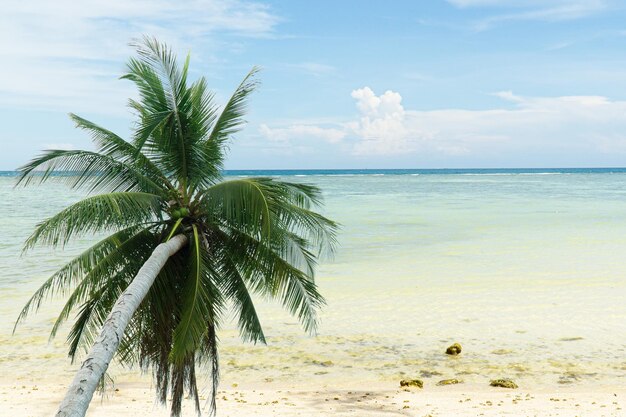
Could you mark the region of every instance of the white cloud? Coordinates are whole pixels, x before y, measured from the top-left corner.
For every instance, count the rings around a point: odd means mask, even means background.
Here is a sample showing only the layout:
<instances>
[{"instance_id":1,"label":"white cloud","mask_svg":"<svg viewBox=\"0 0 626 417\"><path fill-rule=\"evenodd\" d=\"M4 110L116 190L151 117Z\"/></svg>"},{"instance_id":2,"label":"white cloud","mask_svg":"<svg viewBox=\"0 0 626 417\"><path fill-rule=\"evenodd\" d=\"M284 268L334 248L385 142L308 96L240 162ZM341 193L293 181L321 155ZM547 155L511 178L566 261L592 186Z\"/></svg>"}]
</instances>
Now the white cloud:
<instances>
[{"instance_id":1,"label":"white cloud","mask_svg":"<svg viewBox=\"0 0 626 417\"><path fill-rule=\"evenodd\" d=\"M549 9L554 8L584 9L588 10L605 8L607 5L607 0L447 0L448 3L460 8L471 8L478 7L482 8L491 7L497 8L532 9Z\"/></svg>"},{"instance_id":2,"label":"white cloud","mask_svg":"<svg viewBox=\"0 0 626 417\"><path fill-rule=\"evenodd\" d=\"M290 144L294 141L309 139L320 139L329 143L338 143L346 136L345 132L339 129L333 128L325 128L313 125L294 124L283 128L271 128L265 124L261 124L258 131L265 137L271 141L276 142L281 142L286 144Z\"/></svg>"},{"instance_id":3,"label":"white cloud","mask_svg":"<svg viewBox=\"0 0 626 417\"><path fill-rule=\"evenodd\" d=\"M515 102L522 102L523 98L520 97L513 94L512 91L499 91L501 92L497 92L490 94L492 95L508 101Z\"/></svg>"},{"instance_id":4,"label":"white cloud","mask_svg":"<svg viewBox=\"0 0 626 417\"><path fill-rule=\"evenodd\" d=\"M626 101L617 101L601 96L527 97L517 95L509 90L492 94L510 103L513 107L478 110L450 109L432 110L418 110L404 109L400 93L390 91L377 95L371 88L365 87L352 92L358 112L357 117L322 128L313 124L296 124L278 129L262 128L266 137L288 142L296 137L314 136L320 138L326 135L336 137L341 146L336 150L360 156L386 156L390 157L411 155L432 156L439 158L472 157L497 161L508 157L523 161L524 155L539 155L566 156L575 154L584 159L587 155L626 154Z\"/></svg>"},{"instance_id":5,"label":"white cloud","mask_svg":"<svg viewBox=\"0 0 626 417\"><path fill-rule=\"evenodd\" d=\"M607 0L446 0L451 4L461 9L472 8L492 9L501 10L508 10L506 12L487 17L476 22L474 26L476 30L485 30L499 23L508 21L525 20L563 21L583 18L608 9L609 5Z\"/></svg>"},{"instance_id":6,"label":"white cloud","mask_svg":"<svg viewBox=\"0 0 626 417\"><path fill-rule=\"evenodd\" d=\"M336 68L332 66L320 63L312 62L305 62L301 63L289 65L289 67L303 71L309 74L317 77L331 74L335 72Z\"/></svg>"},{"instance_id":7,"label":"white cloud","mask_svg":"<svg viewBox=\"0 0 626 417\"><path fill-rule=\"evenodd\" d=\"M3 2L0 17L0 60L3 64L0 68L0 106L77 110L77 106L84 109L108 114L110 106L116 109L129 95L130 85L116 81L123 70L123 65L130 52L126 46L131 39L146 34L155 35L175 47L187 49L191 43L197 44L218 43L209 36L214 33L256 37L271 35L279 19L263 4L241 0L194 0L177 2L162 0L86 0L78 2L71 0L9 0Z\"/></svg>"},{"instance_id":8,"label":"white cloud","mask_svg":"<svg viewBox=\"0 0 626 417\"><path fill-rule=\"evenodd\" d=\"M347 123L346 126L357 136L361 138L361 142L357 143L354 150L356 154L381 153L395 153L410 150L411 147L407 140L410 132L405 119L405 111L401 103L402 99L399 93L388 90L378 97L368 86L352 91L351 95L356 101L356 106L361 114L358 120Z\"/></svg>"}]
</instances>

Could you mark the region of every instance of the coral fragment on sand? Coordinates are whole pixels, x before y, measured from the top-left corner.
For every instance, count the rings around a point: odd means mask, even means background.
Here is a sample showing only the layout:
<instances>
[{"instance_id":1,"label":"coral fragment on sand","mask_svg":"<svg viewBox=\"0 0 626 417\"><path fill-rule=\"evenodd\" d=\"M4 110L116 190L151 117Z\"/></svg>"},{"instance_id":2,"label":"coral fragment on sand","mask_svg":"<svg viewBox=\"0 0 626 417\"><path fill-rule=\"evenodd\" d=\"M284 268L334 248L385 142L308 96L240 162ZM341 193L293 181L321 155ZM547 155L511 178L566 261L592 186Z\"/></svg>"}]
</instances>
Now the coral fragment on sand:
<instances>
[{"instance_id":1,"label":"coral fragment on sand","mask_svg":"<svg viewBox=\"0 0 626 417\"><path fill-rule=\"evenodd\" d=\"M515 389L519 387L516 383L509 379L497 379L495 380L491 380L490 382L490 386L495 387L500 387L504 388Z\"/></svg>"},{"instance_id":2,"label":"coral fragment on sand","mask_svg":"<svg viewBox=\"0 0 626 417\"><path fill-rule=\"evenodd\" d=\"M400 381L400 386L403 387L414 387L423 388L423 381L418 379L414 379L406 380L406 379Z\"/></svg>"},{"instance_id":3,"label":"coral fragment on sand","mask_svg":"<svg viewBox=\"0 0 626 417\"><path fill-rule=\"evenodd\" d=\"M439 381L436 385L440 386L457 384L462 383L462 381L457 379L446 379Z\"/></svg>"},{"instance_id":4,"label":"coral fragment on sand","mask_svg":"<svg viewBox=\"0 0 626 417\"><path fill-rule=\"evenodd\" d=\"M448 347L445 352L448 355L457 355L461 353L462 349L461 345L458 343L454 343L454 344Z\"/></svg>"}]
</instances>

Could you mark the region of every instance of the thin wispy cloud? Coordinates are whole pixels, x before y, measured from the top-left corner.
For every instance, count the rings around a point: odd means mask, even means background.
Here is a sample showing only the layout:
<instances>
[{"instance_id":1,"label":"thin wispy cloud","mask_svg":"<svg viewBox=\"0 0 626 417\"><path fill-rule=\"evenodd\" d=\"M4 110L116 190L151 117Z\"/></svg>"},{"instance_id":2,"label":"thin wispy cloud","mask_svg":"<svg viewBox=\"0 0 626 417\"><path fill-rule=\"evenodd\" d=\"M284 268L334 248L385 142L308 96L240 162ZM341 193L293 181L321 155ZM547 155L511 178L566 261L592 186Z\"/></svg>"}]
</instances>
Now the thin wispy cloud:
<instances>
[{"instance_id":1,"label":"thin wispy cloud","mask_svg":"<svg viewBox=\"0 0 626 417\"><path fill-rule=\"evenodd\" d=\"M522 1L518 0L448 0L448 2L457 7L463 9L478 8L492 14L474 22L473 26L475 30L486 30L496 25L510 21L527 21L531 20L548 21L561 21L579 19L595 15L610 8L607 0L545 0L541 1L535 0Z\"/></svg>"},{"instance_id":2,"label":"thin wispy cloud","mask_svg":"<svg viewBox=\"0 0 626 417\"><path fill-rule=\"evenodd\" d=\"M336 68L330 65L325 64L316 62L301 62L303 63L291 64L287 66L289 67L311 75L318 77L332 74L336 72Z\"/></svg>"},{"instance_id":3,"label":"thin wispy cloud","mask_svg":"<svg viewBox=\"0 0 626 417\"><path fill-rule=\"evenodd\" d=\"M197 42L219 45L212 35L239 37L270 37L280 20L265 4L235 0L196 0L180 2L145 0L132 1L116 0L101 1L89 0L78 2L68 0L48 1L44 0L24 1L3 1L0 17L0 59L4 64L0 67L0 106L23 107L66 110L79 108L106 113L108 108L119 111L118 97L127 97L130 87L115 81L123 69L123 64L130 51L125 47L131 39L146 34L158 36L177 48L188 49Z\"/></svg>"},{"instance_id":4,"label":"thin wispy cloud","mask_svg":"<svg viewBox=\"0 0 626 417\"><path fill-rule=\"evenodd\" d=\"M287 145L297 145L297 142L304 139L312 139L316 140L320 139L329 143L338 143L347 135L342 129L322 127L311 124L294 124L281 128L271 128L265 124L261 124L259 128L259 133L266 138L273 142L280 142Z\"/></svg>"}]
</instances>

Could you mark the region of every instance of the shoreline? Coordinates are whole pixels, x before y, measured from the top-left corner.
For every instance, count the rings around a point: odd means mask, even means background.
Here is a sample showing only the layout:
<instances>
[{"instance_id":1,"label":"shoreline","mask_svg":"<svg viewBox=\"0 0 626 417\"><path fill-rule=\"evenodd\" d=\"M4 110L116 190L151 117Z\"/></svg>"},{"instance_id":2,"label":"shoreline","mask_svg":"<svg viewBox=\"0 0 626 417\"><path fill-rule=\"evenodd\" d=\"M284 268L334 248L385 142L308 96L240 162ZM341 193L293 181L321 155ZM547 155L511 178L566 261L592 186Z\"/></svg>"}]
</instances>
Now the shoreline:
<instances>
[{"instance_id":1,"label":"shoreline","mask_svg":"<svg viewBox=\"0 0 626 417\"><path fill-rule=\"evenodd\" d=\"M321 265L316 280L328 303L320 313L320 326L315 336L307 335L282 306L259 299L257 306L268 345L242 343L234 320L220 329L221 392L219 416L411 415L416 417L497 415L560 416L624 416L624 391L614 392L614 387L626 387L626 345L620 331L626 318L626 264L622 258L626 250L625 194L620 191L626 174L587 176L393 176L315 177L315 183L327 191L327 213L345 226L338 258ZM10 179L0 179L7 229L0 259L6 267L1 282L0 314L10 319L0 326L0 415L34 416L53 415L80 361L70 365L65 340L70 325L64 326L53 341L47 336L64 302L62 297L52 299L13 332L13 320L37 287L62 265L96 239L91 235L60 252L39 248L26 257L19 258L21 246L36 223L84 196L53 181L36 192L13 187ZM155 407L150 378L117 366L110 371L119 390L103 403L96 397L89 416L169 415L166 408ZM423 378L425 389L408 393L400 390L400 379ZM511 391L489 387L490 379L512 378L520 388ZM464 347L461 355L449 357L444 349L457 341ZM461 386L435 387L437 381L454 378L466 380ZM199 387L209 387L204 375Z\"/></svg>"},{"instance_id":2,"label":"shoreline","mask_svg":"<svg viewBox=\"0 0 626 417\"><path fill-rule=\"evenodd\" d=\"M353 386L309 387L305 390L299 389L296 384L271 387L266 385L239 387L232 384L218 391L218 413L219 417L250 416L305 416L322 415L371 417L385 415L430 417L445 416L460 416L545 415L565 417L582 416L620 416L626 406L626 387L595 386L557 387L553 389L512 389L496 388L475 384L462 384L451 386L428 385L421 389L402 389L389 383L366 384L357 382ZM169 410L155 402L154 394L147 379L141 382L121 382L108 391L105 398L94 397L88 413L92 417L102 417L111 415L130 416L169 416ZM19 416L47 416L53 414L66 389L65 383L28 384L12 385L4 381L0 386L0 408L6 415ZM183 416L195 416L192 402L186 399L183 406ZM209 410L204 392L203 411Z\"/></svg>"}]
</instances>

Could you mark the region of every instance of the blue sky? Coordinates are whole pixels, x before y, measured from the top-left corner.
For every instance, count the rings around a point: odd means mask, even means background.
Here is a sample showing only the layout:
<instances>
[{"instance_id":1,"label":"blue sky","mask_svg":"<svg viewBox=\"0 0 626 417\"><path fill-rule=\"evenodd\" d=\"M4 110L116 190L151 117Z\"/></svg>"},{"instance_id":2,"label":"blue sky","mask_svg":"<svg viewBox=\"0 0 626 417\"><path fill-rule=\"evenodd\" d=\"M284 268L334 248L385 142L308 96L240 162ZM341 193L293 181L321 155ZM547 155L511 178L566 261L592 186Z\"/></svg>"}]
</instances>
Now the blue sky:
<instances>
[{"instance_id":1,"label":"blue sky","mask_svg":"<svg viewBox=\"0 0 626 417\"><path fill-rule=\"evenodd\" d=\"M137 0L82 1L4 0L0 17L0 169L14 169L44 148L91 148L87 136L74 129L66 114L71 111L127 136L132 121L125 102L136 94L129 82L116 79L123 73L125 60L133 53L127 42L142 34L155 35L183 54L191 50L193 76L204 75L223 101L253 65L260 65L262 86L252 99L248 125L231 143L227 169L298 168L575 167L579 166L626 166L626 2L614 0L541 0L291 1L195 0L191 1Z\"/></svg>"}]
</instances>

